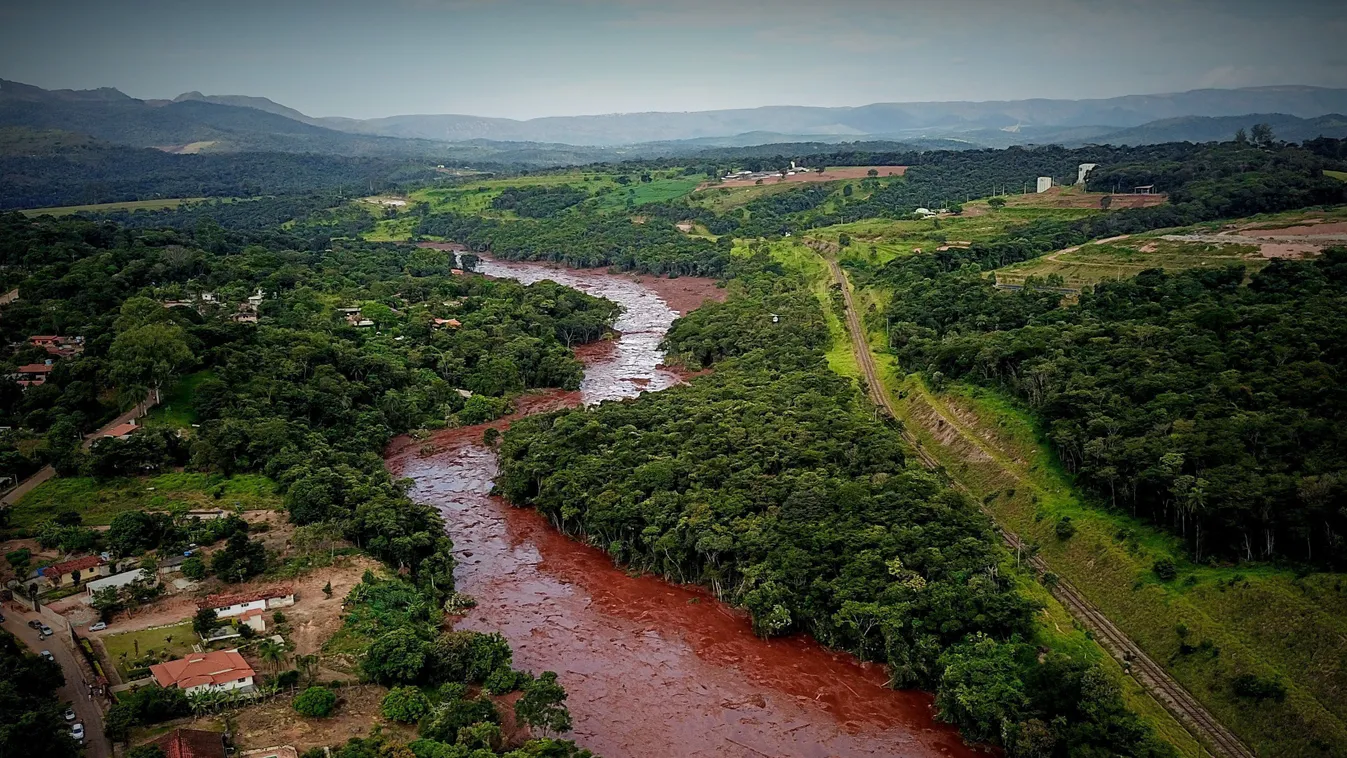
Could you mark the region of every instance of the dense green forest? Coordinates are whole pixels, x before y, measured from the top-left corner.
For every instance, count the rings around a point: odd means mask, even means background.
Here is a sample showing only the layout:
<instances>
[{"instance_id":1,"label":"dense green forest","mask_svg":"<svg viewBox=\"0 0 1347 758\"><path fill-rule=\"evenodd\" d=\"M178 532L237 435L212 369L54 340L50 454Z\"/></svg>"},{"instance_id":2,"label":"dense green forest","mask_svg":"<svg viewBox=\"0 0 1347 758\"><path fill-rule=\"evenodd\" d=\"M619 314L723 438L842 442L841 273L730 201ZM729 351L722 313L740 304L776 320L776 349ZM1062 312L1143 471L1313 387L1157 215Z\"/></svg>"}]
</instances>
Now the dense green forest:
<instances>
[{"instance_id":1,"label":"dense green forest","mask_svg":"<svg viewBox=\"0 0 1347 758\"><path fill-rule=\"evenodd\" d=\"M1193 270L1171 275L1154 269L1127 281L1106 282L1081 296L1079 305L1060 307L1057 294L1033 291L1003 293L975 274L915 282L890 308L893 347L904 364L933 373L1005 387L1039 413L1065 466L1111 505L1144 516L1184 537L1198 561L1209 555L1248 560L1287 557L1340 569L1347 561L1347 518L1340 508L1347 479L1347 439L1343 436L1347 363L1347 250L1337 249L1314 261L1277 261L1245 281L1244 269Z\"/></svg>"},{"instance_id":2,"label":"dense green forest","mask_svg":"<svg viewBox=\"0 0 1347 758\"><path fill-rule=\"evenodd\" d=\"M41 436L30 465L51 461L60 473L116 477L179 465L220 473L263 472L280 484L291 520L298 525L326 524L408 578L397 583L427 620L453 593L453 548L438 512L409 498L383 467L380 453L392 436L410 429L486 421L506 411L509 395L533 387L578 387L582 368L567 346L599 338L617 314L617 305L547 281L532 285L451 275L452 257L443 251L348 241L323 250L305 250L301 238L227 231L135 230L104 222L23 218L12 214L1 217L4 261L30 271L0 327L17 347L5 359L12 366L41 358L46 352L23 341L31 334L88 335L78 355L57 357L48 382L24 391L7 382L1 415L22 434ZM191 399L196 429L187 437L148 428L126 440L100 440L88 451L78 445L80 434L116 412L115 397L125 405L190 373L204 374ZM35 528L67 549L94 547L101 540L119 553L177 541L156 520L121 518L102 536L80 526L77 516ZM211 570L234 581L257 574L266 558L244 529L201 536L229 542L212 560ZM545 722L557 726L564 693L553 679L533 678L507 668L490 683L503 693L522 688ZM261 295L254 325L232 318L253 293ZM128 724L147 718L130 705L121 719ZM340 308L356 309L364 326L353 326ZM164 302L193 302L194 307L165 307Z\"/></svg>"},{"instance_id":3,"label":"dense green forest","mask_svg":"<svg viewBox=\"0 0 1347 758\"><path fill-rule=\"evenodd\" d=\"M1000 572L1002 559L988 521L973 504L918 467L907 465L898 429L875 418L856 387L828 370L820 350L830 340L817 302L801 283L762 257L735 267L734 293L725 304L706 305L678 322L667 338L672 354L715 371L687 385L624 402L524 419L513 424L503 439L498 490L513 502L537 507L561 528L606 549L616 561L677 580L708 585L722 598L748 609L759 634L809 633L825 643L887 664L894 685L935 688L942 717L960 726L969 739L1005 745L1012 755L1169 755L1171 751L1123 707L1117 684L1092 665L1055 654L1040 657L1028 639L1034 608Z\"/></svg>"},{"instance_id":4,"label":"dense green forest","mask_svg":"<svg viewBox=\"0 0 1347 758\"><path fill-rule=\"evenodd\" d=\"M718 276L728 263L731 239L723 239L716 242L678 232L671 223L655 220L636 222L625 214L603 215L576 214L544 219L500 220L448 213L423 216L417 229L418 234L449 239L502 258L514 260L549 260L579 267L610 266L659 274Z\"/></svg>"}]
</instances>

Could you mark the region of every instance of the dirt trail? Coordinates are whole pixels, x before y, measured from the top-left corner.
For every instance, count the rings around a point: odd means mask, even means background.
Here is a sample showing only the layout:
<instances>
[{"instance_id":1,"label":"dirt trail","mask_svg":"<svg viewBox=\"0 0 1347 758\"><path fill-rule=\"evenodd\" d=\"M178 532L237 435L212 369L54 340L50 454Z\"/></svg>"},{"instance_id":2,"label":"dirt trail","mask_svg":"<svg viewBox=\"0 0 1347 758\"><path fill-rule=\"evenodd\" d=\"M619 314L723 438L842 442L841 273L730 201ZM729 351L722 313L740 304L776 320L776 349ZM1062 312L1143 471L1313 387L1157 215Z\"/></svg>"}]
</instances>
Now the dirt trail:
<instances>
[{"instance_id":1,"label":"dirt trail","mask_svg":"<svg viewBox=\"0 0 1347 758\"><path fill-rule=\"evenodd\" d=\"M1051 592L1080 623L1095 634L1097 640L1119 661L1129 663L1132 675L1201 742L1230 758L1255 758L1255 754L1235 735L1206 710L1204 706L1064 579L1060 579ZM854 354L861 369L871 398L894 419L900 419L882 382L853 301L848 279L838 263L830 258L828 264L834 279L841 287L846 308L846 320ZM942 409L936 401L931 406L947 424L956 429L971 443L990 455L984 444L950 413ZM901 434L927 468L939 470L941 465L923 448L913 434L904 427ZM1019 537L1001 526L987 508L983 506L1007 545L1019 552L1024 546ZM1050 568L1041 557L1035 556L1028 561L1040 575ZM951 484L977 502L961 483L951 478ZM1007 473L1023 481L1023 475L1007 466Z\"/></svg>"}]
</instances>

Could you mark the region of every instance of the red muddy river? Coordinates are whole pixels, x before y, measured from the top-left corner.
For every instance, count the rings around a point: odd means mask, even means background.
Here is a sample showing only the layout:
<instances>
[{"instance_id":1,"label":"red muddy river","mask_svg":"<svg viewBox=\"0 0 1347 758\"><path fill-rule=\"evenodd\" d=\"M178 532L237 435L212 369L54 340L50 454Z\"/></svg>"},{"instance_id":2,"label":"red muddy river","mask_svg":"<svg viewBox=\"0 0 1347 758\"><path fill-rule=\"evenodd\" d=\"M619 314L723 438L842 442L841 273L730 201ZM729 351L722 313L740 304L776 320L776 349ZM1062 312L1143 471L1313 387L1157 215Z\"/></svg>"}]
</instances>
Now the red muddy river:
<instances>
[{"instance_id":1,"label":"red muddy river","mask_svg":"<svg viewBox=\"0 0 1347 758\"><path fill-rule=\"evenodd\" d=\"M482 426L444 431L425 441L396 440L385 457L392 472L415 480L412 496L440 508L456 547L458 588L479 602L457 628L502 632L514 647L516 667L534 671L556 670L567 690L575 729L570 738L606 758L670 758L688 756L984 756L963 743L955 729L935 721L929 694L886 689L883 669L828 650L804 637L766 641L755 637L745 616L694 587L677 586L649 576L629 577L600 551L563 536L534 510L516 508L489 494L497 468L493 454L481 444ZM580 392L537 394L518 404L521 414L628 397L677 384L679 376L660 367L659 342L678 313L720 294L706 279L653 280L529 264L482 261L481 272L531 282L546 278L617 302L627 309L616 325L620 338L579 350L588 367ZM421 451L428 441L435 452Z\"/></svg>"}]
</instances>

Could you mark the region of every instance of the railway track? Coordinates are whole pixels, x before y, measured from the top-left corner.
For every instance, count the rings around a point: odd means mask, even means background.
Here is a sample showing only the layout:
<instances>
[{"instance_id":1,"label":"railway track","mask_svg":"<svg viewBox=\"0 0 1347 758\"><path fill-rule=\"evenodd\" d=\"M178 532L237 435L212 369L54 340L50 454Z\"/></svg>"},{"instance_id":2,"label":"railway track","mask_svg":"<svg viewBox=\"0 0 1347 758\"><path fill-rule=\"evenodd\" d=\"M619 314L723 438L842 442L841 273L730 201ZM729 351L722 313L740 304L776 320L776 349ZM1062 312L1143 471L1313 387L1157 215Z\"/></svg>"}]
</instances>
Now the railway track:
<instances>
[{"instance_id":1,"label":"railway track","mask_svg":"<svg viewBox=\"0 0 1347 758\"><path fill-rule=\"evenodd\" d=\"M1201 743L1226 758L1256 758L1256 754L1208 711L1204 706L1067 581L1059 579L1049 590L1077 620L1094 634L1095 639L1119 661L1127 671ZM847 329L858 365L865 379L871 400L896 420L900 418L882 383L844 272L834 258L825 256L834 280L841 287L845 305ZM927 468L940 471L941 465L904 426L900 434ZM991 519L1004 542L1019 554L1024 551L1025 545L1019 537L999 524L988 508L981 506ZM1049 567L1041 557L1033 556L1027 562L1040 576L1049 572ZM949 478L952 485L980 503L959 481Z\"/></svg>"}]
</instances>

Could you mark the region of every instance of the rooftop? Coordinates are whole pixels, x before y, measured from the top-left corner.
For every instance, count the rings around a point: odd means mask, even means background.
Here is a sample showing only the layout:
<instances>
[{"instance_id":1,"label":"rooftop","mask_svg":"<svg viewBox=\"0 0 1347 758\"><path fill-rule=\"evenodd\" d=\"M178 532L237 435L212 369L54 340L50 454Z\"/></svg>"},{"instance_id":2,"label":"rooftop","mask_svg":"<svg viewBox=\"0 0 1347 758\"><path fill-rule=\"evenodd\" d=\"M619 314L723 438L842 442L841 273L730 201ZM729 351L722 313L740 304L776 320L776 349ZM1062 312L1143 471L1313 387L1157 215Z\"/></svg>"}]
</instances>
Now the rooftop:
<instances>
[{"instance_id":1,"label":"rooftop","mask_svg":"<svg viewBox=\"0 0 1347 758\"><path fill-rule=\"evenodd\" d=\"M287 585L282 585L258 589L250 592L227 594L215 594L209 595L197 604L199 608L223 608L235 605L275 598L286 597L294 594L293 588Z\"/></svg>"},{"instance_id":2,"label":"rooftop","mask_svg":"<svg viewBox=\"0 0 1347 758\"><path fill-rule=\"evenodd\" d=\"M105 563L104 559L96 555L91 555L58 563L45 567L42 571L43 575L48 577L59 576L75 571L83 571L100 566Z\"/></svg>"},{"instance_id":3,"label":"rooftop","mask_svg":"<svg viewBox=\"0 0 1347 758\"><path fill-rule=\"evenodd\" d=\"M148 743L159 746L166 758L223 758L226 754L221 733L178 728Z\"/></svg>"},{"instance_id":4,"label":"rooftop","mask_svg":"<svg viewBox=\"0 0 1347 758\"><path fill-rule=\"evenodd\" d=\"M164 687L176 686L183 689L209 684L219 685L254 676L255 672L236 650L191 654L184 658L150 666L151 672L158 684Z\"/></svg>"}]
</instances>

